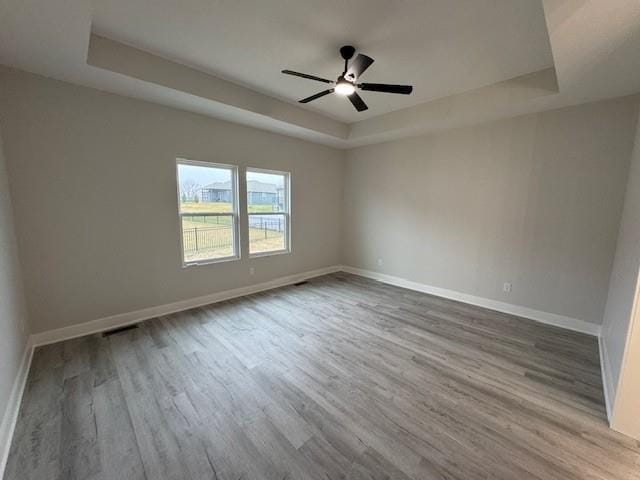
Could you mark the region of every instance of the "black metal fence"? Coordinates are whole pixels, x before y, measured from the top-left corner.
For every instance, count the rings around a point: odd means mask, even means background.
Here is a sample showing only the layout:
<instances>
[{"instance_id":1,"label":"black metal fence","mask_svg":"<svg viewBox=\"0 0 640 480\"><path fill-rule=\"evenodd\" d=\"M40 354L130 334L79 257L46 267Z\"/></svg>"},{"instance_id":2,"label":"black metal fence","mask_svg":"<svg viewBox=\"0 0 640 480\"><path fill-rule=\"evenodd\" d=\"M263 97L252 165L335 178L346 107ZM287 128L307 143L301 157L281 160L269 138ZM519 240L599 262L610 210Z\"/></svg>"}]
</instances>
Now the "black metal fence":
<instances>
[{"instance_id":1,"label":"black metal fence","mask_svg":"<svg viewBox=\"0 0 640 480\"><path fill-rule=\"evenodd\" d=\"M205 250L217 250L231 247L233 243L233 230L232 226L219 225L221 226L187 228L183 230L183 244L185 253L192 253Z\"/></svg>"},{"instance_id":2,"label":"black metal fence","mask_svg":"<svg viewBox=\"0 0 640 480\"><path fill-rule=\"evenodd\" d=\"M249 214L249 227L254 229L258 229L268 231L283 232L285 228L285 222L284 215L261 215Z\"/></svg>"},{"instance_id":3,"label":"black metal fence","mask_svg":"<svg viewBox=\"0 0 640 480\"><path fill-rule=\"evenodd\" d=\"M233 229L232 225L203 223L202 227L183 228L183 246L185 253L192 254L203 251L219 250L232 248L233 242ZM249 215L250 239L252 240L267 239L281 236L281 233L285 231L286 226L284 216Z\"/></svg>"},{"instance_id":4,"label":"black metal fence","mask_svg":"<svg viewBox=\"0 0 640 480\"><path fill-rule=\"evenodd\" d=\"M218 225L224 225L229 226L232 222L232 215L201 214L195 214L191 215L187 214L182 214L181 217L183 221L185 220L189 221L193 223L200 223Z\"/></svg>"}]
</instances>

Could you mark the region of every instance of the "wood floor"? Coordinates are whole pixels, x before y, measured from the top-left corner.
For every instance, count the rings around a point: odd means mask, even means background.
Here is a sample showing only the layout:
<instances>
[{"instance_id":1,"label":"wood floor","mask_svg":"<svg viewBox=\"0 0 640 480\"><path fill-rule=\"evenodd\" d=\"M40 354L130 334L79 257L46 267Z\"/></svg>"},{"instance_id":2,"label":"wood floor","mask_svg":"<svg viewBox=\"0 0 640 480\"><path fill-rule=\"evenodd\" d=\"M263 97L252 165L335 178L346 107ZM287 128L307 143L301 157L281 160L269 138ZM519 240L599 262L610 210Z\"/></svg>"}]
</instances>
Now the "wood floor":
<instances>
[{"instance_id":1,"label":"wood floor","mask_svg":"<svg viewBox=\"0 0 640 480\"><path fill-rule=\"evenodd\" d=\"M392 480L423 479L640 479L640 444L606 427L596 338L339 273L292 286L144 322L138 329L109 336L93 335L36 350L6 472L5 480L136 479L305 479Z\"/></svg>"}]
</instances>

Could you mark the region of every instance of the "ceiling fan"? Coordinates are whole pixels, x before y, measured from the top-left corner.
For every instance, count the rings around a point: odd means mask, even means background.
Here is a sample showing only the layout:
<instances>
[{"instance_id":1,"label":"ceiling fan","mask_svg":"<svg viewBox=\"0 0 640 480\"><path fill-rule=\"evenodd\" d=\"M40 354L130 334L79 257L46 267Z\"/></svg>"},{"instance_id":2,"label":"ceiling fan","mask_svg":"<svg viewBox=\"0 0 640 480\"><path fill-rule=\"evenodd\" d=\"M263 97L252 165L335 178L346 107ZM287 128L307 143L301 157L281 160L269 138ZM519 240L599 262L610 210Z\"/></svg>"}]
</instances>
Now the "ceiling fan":
<instances>
[{"instance_id":1,"label":"ceiling fan","mask_svg":"<svg viewBox=\"0 0 640 480\"><path fill-rule=\"evenodd\" d=\"M349 66L349 61L353 56L355 52L355 47L347 45L340 48L340 53L345 63L345 67L343 73L334 81L316 76L289 70L282 70L282 73L330 84L334 84L334 87L300 100L299 103L308 103L324 96L335 92L340 95L347 96L358 112L361 112L369 108L355 90L358 88L365 91L369 91L409 95L412 91L413 87L409 85L402 85L371 83L356 83L359 78L374 61L374 59L359 53Z\"/></svg>"}]
</instances>

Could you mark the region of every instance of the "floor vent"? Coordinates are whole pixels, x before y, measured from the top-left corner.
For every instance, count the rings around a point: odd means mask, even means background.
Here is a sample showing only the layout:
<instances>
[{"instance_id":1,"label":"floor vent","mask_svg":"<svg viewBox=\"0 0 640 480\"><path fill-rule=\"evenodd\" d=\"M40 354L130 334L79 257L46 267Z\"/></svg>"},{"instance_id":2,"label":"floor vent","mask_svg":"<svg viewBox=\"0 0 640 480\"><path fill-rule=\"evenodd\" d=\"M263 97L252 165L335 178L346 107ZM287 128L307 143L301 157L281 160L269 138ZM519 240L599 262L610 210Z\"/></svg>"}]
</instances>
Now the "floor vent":
<instances>
[{"instance_id":1,"label":"floor vent","mask_svg":"<svg viewBox=\"0 0 640 480\"><path fill-rule=\"evenodd\" d=\"M132 324L107 331L103 332L102 335L104 337L112 336L113 335L138 328L138 324Z\"/></svg>"},{"instance_id":2,"label":"floor vent","mask_svg":"<svg viewBox=\"0 0 640 480\"><path fill-rule=\"evenodd\" d=\"M308 281L302 281L300 282L294 283L294 286L300 286L305 285L309 283Z\"/></svg>"}]
</instances>

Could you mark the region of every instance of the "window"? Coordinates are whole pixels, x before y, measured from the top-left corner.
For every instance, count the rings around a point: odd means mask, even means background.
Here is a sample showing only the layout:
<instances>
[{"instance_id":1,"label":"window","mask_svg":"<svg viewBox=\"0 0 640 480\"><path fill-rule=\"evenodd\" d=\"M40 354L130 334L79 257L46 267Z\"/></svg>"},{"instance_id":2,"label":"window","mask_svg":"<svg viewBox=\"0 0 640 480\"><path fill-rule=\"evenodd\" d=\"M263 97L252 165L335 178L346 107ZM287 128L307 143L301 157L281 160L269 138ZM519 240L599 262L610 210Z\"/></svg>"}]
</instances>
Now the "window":
<instances>
[{"instance_id":1,"label":"window","mask_svg":"<svg viewBox=\"0 0 640 480\"><path fill-rule=\"evenodd\" d=\"M249 233L249 254L255 256L278 253L285 253L290 251L290 177L289 173L248 168L246 175L248 221Z\"/></svg>"},{"instance_id":2,"label":"window","mask_svg":"<svg viewBox=\"0 0 640 480\"><path fill-rule=\"evenodd\" d=\"M177 164L178 196L183 265L188 265L208 263L239 258L238 233L237 168L232 166L190 161L178 159Z\"/></svg>"}]
</instances>

